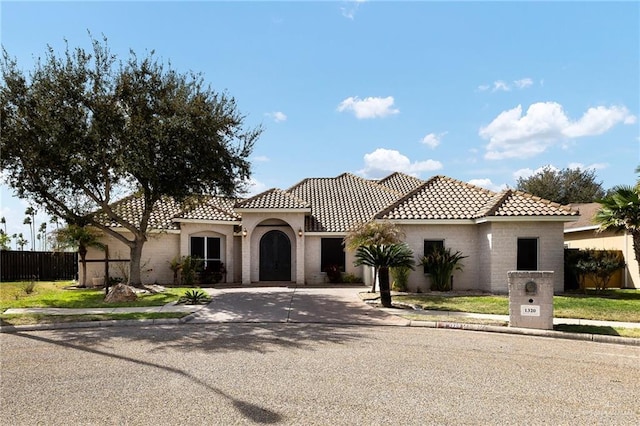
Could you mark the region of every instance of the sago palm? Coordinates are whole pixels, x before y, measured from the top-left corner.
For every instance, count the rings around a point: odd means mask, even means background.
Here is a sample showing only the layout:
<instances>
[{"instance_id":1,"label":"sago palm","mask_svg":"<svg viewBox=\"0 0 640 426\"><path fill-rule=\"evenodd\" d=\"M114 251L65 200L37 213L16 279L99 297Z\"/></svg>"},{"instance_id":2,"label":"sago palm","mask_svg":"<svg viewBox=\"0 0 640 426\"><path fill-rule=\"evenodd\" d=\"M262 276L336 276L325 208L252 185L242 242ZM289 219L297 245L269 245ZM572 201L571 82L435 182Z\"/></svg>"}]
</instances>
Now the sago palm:
<instances>
[{"instance_id":1,"label":"sago palm","mask_svg":"<svg viewBox=\"0 0 640 426\"><path fill-rule=\"evenodd\" d=\"M355 253L355 266L366 265L374 268L377 273L379 278L380 294L381 302L384 307L392 307L391 300L389 269L396 267L408 267L412 269L415 263L412 251L406 243L399 243L398 244L378 245L360 246Z\"/></svg>"}]
</instances>

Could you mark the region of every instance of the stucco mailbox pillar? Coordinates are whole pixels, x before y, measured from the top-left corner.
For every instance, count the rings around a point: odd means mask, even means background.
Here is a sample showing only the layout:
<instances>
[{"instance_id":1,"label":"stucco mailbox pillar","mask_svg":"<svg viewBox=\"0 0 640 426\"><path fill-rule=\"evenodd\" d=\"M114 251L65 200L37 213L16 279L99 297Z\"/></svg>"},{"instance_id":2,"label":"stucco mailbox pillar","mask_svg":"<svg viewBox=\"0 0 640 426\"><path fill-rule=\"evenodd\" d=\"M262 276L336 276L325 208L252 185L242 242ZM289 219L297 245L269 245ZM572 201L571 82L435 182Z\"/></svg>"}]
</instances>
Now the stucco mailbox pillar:
<instances>
[{"instance_id":1,"label":"stucco mailbox pillar","mask_svg":"<svg viewBox=\"0 0 640 426\"><path fill-rule=\"evenodd\" d=\"M508 273L509 301L509 326L514 327L533 328L551 330L553 329L553 305L554 283L554 272L550 271L513 271Z\"/></svg>"}]
</instances>

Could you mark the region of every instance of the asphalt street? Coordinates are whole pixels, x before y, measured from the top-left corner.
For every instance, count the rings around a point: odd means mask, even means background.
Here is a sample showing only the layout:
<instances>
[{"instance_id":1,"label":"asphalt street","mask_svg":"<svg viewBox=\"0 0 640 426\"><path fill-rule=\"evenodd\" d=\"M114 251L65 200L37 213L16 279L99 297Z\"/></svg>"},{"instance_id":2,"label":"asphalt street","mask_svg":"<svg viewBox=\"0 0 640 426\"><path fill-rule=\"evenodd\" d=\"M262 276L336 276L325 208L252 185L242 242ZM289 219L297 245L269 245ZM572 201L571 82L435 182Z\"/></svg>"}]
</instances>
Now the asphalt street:
<instances>
[{"instance_id":1,"label":"asphalt street","mask_svg":"<svg viewBox=\"0 0 640 426\"><path fill-rule=\"evenodd\" d=\"M39 331L1 334L1 398L0 417L5 425L125 424L129 425L232 424L356 425L495 424L638 425L640 420L640 347L504 334L409 327L291 323L229 323Z\"/></svg>"}]
</instances>

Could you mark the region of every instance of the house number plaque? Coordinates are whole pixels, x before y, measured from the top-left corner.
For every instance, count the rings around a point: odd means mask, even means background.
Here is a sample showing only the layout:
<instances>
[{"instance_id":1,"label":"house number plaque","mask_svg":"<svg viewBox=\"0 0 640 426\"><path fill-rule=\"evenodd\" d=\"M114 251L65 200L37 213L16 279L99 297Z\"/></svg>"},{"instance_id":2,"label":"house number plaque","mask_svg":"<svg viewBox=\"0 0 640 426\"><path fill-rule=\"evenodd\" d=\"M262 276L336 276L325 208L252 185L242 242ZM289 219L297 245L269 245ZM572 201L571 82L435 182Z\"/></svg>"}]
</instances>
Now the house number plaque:
<instances>
[{"instance_id":1,"label":"house number plaque","mask_svg":"<svg viewBox=\"0 0 640 426\"><path fill-rule=\"evenodd\" d=\"M540 316L540 306L538 305L521 305L521 316L533 316L537 317Z\"/></svg>"}]
</instances>

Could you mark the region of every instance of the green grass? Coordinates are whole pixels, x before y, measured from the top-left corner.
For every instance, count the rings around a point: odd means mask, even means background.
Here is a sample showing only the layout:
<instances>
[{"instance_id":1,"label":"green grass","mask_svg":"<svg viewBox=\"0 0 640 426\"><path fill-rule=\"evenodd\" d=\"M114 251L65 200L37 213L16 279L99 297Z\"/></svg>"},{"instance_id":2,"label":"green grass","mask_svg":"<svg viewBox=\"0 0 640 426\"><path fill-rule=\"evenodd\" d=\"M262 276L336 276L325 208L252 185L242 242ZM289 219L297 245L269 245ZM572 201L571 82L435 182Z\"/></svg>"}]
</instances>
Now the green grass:
<instances>
[{"instance_id":1,"label":"green grass","mask_svg":"<svg viewBox=\"0 0 640 426\"><path fill-rule=\"evenodd\" d=\"M3 311L10 308L89 308L112 307L128 307L161 306L178 300L190 288L167 288L163 293L151 294L139 294L137 300L129 302L110 304L104 302L104 289L80 289L71 287L73 283L69 281L58 281L56 282L37 282L33 291L30 295L25 292L24 288L27 283L16 282L0 283L0 310Z\"/></svg>"},{"instance_id":2,"label":"green grass","mask_svg":"<svg viewBox=\"0 0 640 426\"><path fill-rule=\"evenodd\" d=\"M59 323L76 322L95 321L118 320L160 319L169 318L180 318L189 314L186 313L157 312L159 313L137 313L105 314L75 315L54 315L32 314L26 314L10 315L0 314L0 322L3 326L8 325L21 325L44 324Z\"/></svg>"},{"instance_id":3,"label":"green grass","mask_svg":"<svg viewBox=\"0 0 640 426\"><path fill-rule=\"evenodd\" d=\"M640 290L609 290L601 293L590 292L586 293L566 294L554 297L554 316L560 318L574 318L598 320L633 322L640 322ZM393 296L393 301L418 305L424 309L431 310L453 311L492 314L508 315L508 296L485 295L471 296L465 296L454 295L448 296L425 294L419 295L401 295Z\"/></svg>"}]
</instances>

